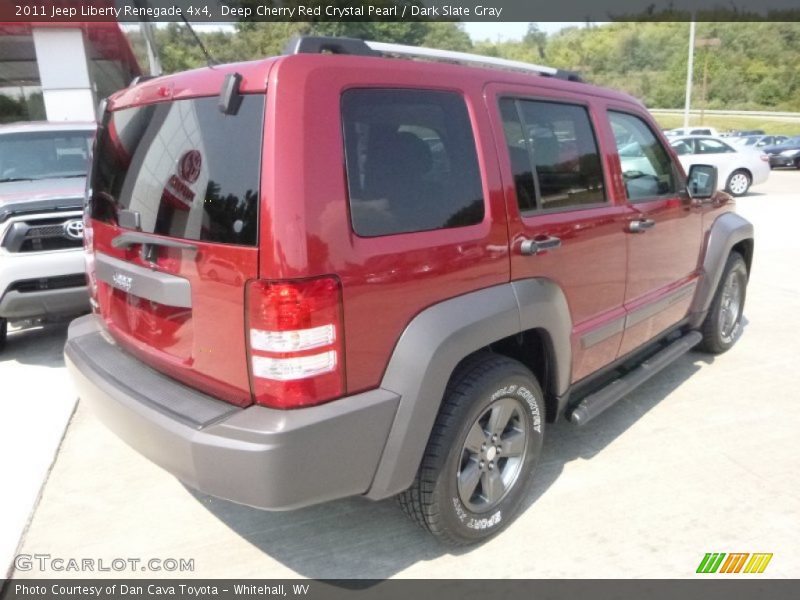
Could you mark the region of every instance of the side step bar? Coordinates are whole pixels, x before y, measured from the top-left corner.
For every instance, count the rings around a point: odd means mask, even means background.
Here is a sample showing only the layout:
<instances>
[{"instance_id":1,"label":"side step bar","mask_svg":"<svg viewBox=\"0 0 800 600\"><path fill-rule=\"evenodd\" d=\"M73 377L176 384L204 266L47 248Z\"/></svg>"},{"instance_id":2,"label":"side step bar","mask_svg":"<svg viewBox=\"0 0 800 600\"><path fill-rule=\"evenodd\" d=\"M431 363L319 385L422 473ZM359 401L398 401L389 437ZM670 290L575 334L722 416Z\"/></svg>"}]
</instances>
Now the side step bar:
<instances>
[{"instance_id":1,"label":"side step bar","mask_svg":"<svg viewBox=\"0 0 800 600\"><path fill-rule=\"evenodd\" d=\"M599 390L582 399L569 414L569 421L574 425L583 426L604 411L612 406L619 400L698 344L702 339L702 333L695 331L691 331L651 357L630 372Z\"/></svg>"}]
</instances>

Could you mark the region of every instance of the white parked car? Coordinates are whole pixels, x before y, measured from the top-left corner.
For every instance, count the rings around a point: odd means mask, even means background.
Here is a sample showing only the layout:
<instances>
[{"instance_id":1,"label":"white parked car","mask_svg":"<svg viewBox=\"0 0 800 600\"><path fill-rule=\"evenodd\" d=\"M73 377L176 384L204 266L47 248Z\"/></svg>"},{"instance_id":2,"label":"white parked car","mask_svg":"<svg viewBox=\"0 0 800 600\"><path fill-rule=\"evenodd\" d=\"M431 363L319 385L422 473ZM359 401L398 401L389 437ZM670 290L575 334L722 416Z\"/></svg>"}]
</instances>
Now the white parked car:
<instances>
[{"instance_id":1,"label":"white parked car","mask_svg":"<svg viewBox=\"0 0 800 600\"><path fill-rule=\"evenodd\" d=\"M0 126L0 351L4 344L9 321L56 318L89 311L89 297L86 286L83 246L83 199L90 149L95 130L95 123L42 123L22 123Z\"/></svg>"},{"instance_id":2,"label":"white parked car","mask_svg":"<svg viewBox=\"0 0 800 600\"><path fill-rule=\"evenodd\" d=\"M732 145L721 139L709 136L684 136L670 139L670 144L676 152L686 172L694 164L709 164L717 167L719 185L734 196L741 196L747 193L751 186L760 184L766 181L770 172L769 157L761 151L745 147Z\"/></svg>"}]
</instances>

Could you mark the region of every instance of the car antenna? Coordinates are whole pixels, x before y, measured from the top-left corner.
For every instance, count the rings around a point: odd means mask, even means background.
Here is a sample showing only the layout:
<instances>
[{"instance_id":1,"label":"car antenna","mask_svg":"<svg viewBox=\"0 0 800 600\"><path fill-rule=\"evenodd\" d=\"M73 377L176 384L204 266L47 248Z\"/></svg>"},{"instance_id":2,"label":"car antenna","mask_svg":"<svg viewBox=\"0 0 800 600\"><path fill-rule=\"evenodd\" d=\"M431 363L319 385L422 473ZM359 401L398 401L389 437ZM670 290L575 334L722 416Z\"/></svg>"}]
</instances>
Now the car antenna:
<instances>
[{"instance_id":1,"label":"car antenna","mask_svg":"<svg viewBox=\"0 0 800 600\"><path fill-rule=\"evenodd\" d=\"M186 18L184 14L181 11L181 18L189 30L206 58L207 67L212 68L219 64L213 56L209 52L204 45L192 26Z\"/></svg>"}]
</instances>

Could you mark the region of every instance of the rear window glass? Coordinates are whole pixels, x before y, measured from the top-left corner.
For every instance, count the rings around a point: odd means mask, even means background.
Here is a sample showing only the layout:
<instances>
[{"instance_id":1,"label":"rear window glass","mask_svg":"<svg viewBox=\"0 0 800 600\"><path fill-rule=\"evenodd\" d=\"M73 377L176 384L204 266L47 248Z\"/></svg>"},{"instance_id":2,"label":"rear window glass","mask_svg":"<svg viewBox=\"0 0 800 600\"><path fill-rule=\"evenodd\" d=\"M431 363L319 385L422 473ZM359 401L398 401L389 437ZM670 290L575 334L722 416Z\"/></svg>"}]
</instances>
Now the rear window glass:
<instances>
[{"instance_id":1,"label":"rear window glass","mask_svg":"<svg viewBox=\"0 0 800 600\"><path fill-rule=\"evenodd\" d=\"M92 177L91 213L93 218L114 223L119 209L139 212L142 231L186 239L245 245L256 245L264 101L264 95L245 95L237 115L225 115L219 110L217 97L176 101L120 110L107 114L98 133Z\"/></svg>"},{"instance_id":2,"label":"rear window glass","mask_svg":"<svg viewBox=\"0 0 800 600\"><path fill-rule=\"evenodd\" d=\"M473 133L464 98L455 93L417 90L351 90L343 93L342 104L347 174L353 230L359 235L367 237L466 226L482 222L484 215L484 201Z\"/></svg>"}]
</instances>

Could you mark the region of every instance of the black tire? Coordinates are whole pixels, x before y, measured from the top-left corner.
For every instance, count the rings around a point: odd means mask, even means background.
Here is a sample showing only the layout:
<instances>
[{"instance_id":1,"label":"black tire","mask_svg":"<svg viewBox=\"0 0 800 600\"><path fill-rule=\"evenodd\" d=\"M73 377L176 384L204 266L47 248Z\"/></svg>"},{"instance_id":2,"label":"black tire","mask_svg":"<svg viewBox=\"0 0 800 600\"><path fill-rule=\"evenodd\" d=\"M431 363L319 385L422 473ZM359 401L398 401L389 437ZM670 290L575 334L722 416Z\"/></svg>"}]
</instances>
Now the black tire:
<instances>
[{"instance_id":1,"label":"black tire","mask_svg":"<svg viewBox=\"0 0 800 600\"><path fill-rule=\"evenodd\" d=\"M701 330L704 337L698 349L714 354L720 354L730 349L738 338L741 332L741 322L746 295L746 289L748 277L747 268L743 257L737 252L732 252L728 258L719 283ZM736 290L731 290L729 286L733 286Z\"/></svg>"},{"instance_id":2,"label":"black tire","mask_svg":"<svg viewBox=\"0 0 800 600\"><path fill-rule=\"evenodd\" d=\"M752 182L752 177L747 171L740 169L732 172L726 183L726 190L732 195L738 197L746 195Z\"/></svg>"},{"instance_id":3,"label":"black tire","mask_svg":"<svg viewBox=\"0 0 800 600\"><path fill-rule=\"evenodd\" d=\"M8 321L4 318L0 318L0 352L2 352L5 346L7 337L7 333Z\"/></svg>"},{"instance_id":4,"label":"black tire","mask_svg":"<svg viewBox=\"0 0 800 600\"><path fill-rule=\"evenodd\" d=\"M419 470L412 486L398 497L400 506L412 519L443 542L453 545L464 545L479 542L499 532L514 518L529 488L541 451L544 430L545 408L541 387L532 373L519 362L500 355L481 353L469 359L457 369L448 386ZM492 437L493 420L502 423L507 412L509 417L499 434Z\"/></svg>"}]
</instances>

